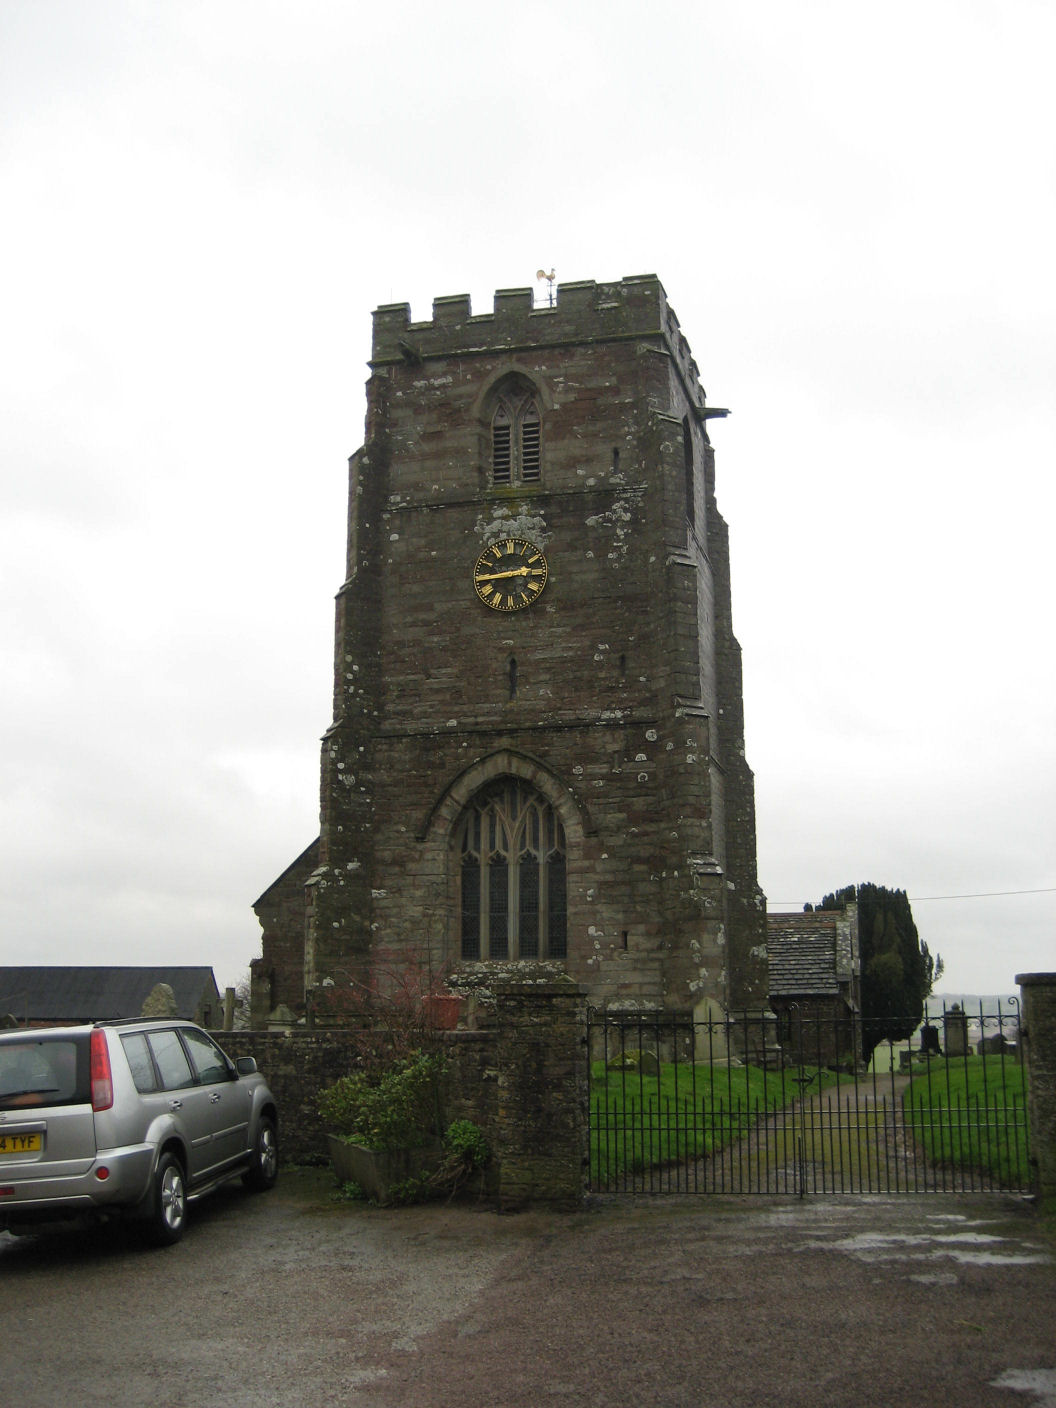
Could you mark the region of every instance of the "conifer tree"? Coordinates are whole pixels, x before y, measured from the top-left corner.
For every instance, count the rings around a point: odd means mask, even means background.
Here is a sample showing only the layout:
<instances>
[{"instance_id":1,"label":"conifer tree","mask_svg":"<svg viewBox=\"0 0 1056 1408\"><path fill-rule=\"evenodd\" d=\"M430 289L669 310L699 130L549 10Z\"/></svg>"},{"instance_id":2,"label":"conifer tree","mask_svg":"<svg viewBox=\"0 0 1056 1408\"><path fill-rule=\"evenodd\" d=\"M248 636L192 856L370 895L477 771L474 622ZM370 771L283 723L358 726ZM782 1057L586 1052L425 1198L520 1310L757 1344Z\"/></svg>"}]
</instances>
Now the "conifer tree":
<instances>
[{"instance_id":1,"label":"conifer tree","mask_svg":"<svg viewBox=\"0 0 1056 1408\"><path fill-rule=\"evenodd\" d=\"M849 901L857 900L862 994L863 1058L868 1063L876 1046L884 1040L902 1040L912 1035L923 1018L925 1001L942 969L942 958L933 958L926 943L920 940L906 892L868 883L848 886L824 897L816 908L822 910L843 909Z\"/></svg>"}]
</instances>

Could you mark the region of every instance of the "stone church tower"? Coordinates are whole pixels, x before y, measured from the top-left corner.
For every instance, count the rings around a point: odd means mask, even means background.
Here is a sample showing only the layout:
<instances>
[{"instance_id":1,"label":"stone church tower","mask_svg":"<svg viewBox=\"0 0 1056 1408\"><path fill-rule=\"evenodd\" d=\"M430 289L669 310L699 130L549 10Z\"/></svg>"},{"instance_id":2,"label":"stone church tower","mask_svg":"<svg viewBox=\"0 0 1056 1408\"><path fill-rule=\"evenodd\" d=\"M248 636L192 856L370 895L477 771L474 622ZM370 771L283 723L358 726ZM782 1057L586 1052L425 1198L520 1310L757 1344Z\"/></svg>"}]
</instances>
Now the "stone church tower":
<instances>
[{"instance_id":1,"label":"stone church tower","mask_svg":"<svg viewBox=\"0 0 1056 1408\"><path fill-rule=\"evenodd\" d=\"M716 507L708 420L726 413L708 407L687 342L655 276L560 285L554 306L534 307L531 289L500 290L491 313L473 315L466 295L436 299L431 322L412 323L406 303L376 310L364 445L350 460L347 567L337 602L333 721L322 742L321 835L254 906L264 928L263 957L253 964L257 1014L283 1004L294 1012L385 971L416 968L438 977L468 965L546 958L563 964L599 1007L711 1013L766 1005L766 904L757 884L753 779L744 755L740 652L732 632L727 528Z\"/></svg>"}]
</instances>

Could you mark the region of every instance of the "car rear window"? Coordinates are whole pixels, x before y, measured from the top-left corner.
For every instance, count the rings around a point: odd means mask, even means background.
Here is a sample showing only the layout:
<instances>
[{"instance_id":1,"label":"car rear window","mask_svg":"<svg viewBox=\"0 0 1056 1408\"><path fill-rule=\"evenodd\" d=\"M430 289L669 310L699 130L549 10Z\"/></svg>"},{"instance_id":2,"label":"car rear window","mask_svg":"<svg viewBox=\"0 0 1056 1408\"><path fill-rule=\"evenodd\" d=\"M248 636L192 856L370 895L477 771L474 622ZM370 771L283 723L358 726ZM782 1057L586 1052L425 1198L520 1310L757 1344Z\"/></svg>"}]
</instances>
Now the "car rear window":
<instances>
[{"instance_id":1,"label":"car rear window","mask_svg":"<svg viewBox=\"0 0 1056 1408\"><path fill-rule=\"evenodd\" d=\"M34 1034L33 1036L0 1042L0 1108L7 1109L83 1103L90 1101L88 1039L67 1036L55 1037Z\"/></svg>"}]
</instances>

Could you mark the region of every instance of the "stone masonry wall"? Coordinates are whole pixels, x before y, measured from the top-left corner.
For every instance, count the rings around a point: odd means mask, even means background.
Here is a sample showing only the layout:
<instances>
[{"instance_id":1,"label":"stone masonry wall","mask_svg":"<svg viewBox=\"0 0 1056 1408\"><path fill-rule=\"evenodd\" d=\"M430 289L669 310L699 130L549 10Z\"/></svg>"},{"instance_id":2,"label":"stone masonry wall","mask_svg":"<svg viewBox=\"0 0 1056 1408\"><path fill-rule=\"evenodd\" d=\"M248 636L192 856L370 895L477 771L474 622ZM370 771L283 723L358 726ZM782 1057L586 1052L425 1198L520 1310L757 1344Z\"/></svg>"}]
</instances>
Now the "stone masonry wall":
<instances>
[{"instance_id":1,"label":"stone masonry wall","mask_svg":"<svg viewBox=\"0 0 1056 1408\"><path fill-rule=\"evenodd\" d=\"M574 1208L582 1199L586 1179L587 1081L585 1012L581 989L552 965L520 965L516 976L507 976L475 998L484 1028L433 1033L449 1064L447 1119L471 1118L482 1130L494 1154L488 1184L502 1207L512 1208L535 1202ZM230 1057L253 1056L277 1098L281 1157L286 1162L313 1164L327 1161L326 1130L317 1112L319 1093L352 1068L359 1033L340 1029L296 1030L287 1033L238 1031L214 1034Z\"/></svg>"},{"instance_id":2,"label":"stone masonry wall","mask_svg":"<svg viewBox=\"0 0 1056 1408\"><path fill-rule=\"evenodd\" d=\"M300 1028L290 1032L256 1031L213 1032L214 1037L231 1058L253 1056L275 1095L279 1114L279 1143L282 1161L297 1164L323 1163L327 1160L326 1132L317 1113L318 1095L325 1087L352 1069L357 1033L341 1029L311 1030Z\"/></svg>"}]
</instances>

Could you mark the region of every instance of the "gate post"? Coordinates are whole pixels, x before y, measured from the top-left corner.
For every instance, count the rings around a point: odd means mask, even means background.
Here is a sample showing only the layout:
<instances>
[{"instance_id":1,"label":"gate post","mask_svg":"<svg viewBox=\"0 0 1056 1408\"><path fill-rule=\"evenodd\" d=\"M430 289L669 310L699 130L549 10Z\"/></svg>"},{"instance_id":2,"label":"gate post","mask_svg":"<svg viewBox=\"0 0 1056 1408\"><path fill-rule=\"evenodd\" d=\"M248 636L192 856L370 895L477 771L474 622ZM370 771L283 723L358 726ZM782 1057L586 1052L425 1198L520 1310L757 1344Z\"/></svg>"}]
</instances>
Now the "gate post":
<instances>
[{"instance_id":1,"label":"gate post","mask_svg":"<svg viewBox=\"0 0 1056 1408\"><path fill-rule=\"evenodd\" d=\"M585 1050L586 1018L584 992L570 977L539 964L538 968L524 968L492 983L496 1006L496 1049L497 1107L494 1127L494 1151L499 1171L498 1201L503 1208L515 1208L533 1201L565 1207L579 1207L584 1197L587 1147L587 1054Z\"/></svg>"},{"instance_id":2,"label":"gate post","mask_svg":"<svg viewBox=\"0 0 1056 1408\"><path fill-rule=\"evenodd\" d=\"M1018 974L1015 980L1023 995L1023 1022L1021 1034L1026 1056L1028 1081L1028 1115L1035 1190L1040 1202L1048 1207L1056 1206L1056 973Z\"/></svg>"}]
</instances>

